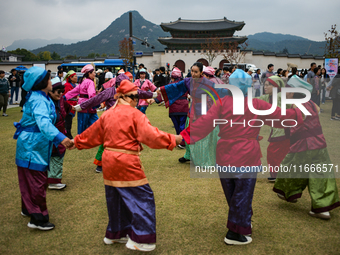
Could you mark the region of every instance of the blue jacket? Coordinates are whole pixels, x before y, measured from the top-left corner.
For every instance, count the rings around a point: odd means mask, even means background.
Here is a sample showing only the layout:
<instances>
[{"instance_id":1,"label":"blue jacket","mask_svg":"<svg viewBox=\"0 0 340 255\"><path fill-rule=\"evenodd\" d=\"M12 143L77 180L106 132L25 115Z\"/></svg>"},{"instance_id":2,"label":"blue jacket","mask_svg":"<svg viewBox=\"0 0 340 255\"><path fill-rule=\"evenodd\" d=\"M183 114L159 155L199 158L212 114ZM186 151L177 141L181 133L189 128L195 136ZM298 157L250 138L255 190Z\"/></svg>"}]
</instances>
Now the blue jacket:
<instances>
[{"instance_id":1,"label":"blue jacket","mask_svg":"<svg viewBox=\"0 0 340 255\"><path fill-rule=\"evenodd\" d=\"M50 157L52 152L52 143L57 146L67 137L60 132L54 125L57 116L56 115L55 107L53 102L43 91L33 91L27 102L25 104L23 110L23 116L20 123L15 123L17 130L13 139L17 139L16 156L16 162L17 166L39 171L46 171L49 166Z\"/></svg>"}]
</instances>

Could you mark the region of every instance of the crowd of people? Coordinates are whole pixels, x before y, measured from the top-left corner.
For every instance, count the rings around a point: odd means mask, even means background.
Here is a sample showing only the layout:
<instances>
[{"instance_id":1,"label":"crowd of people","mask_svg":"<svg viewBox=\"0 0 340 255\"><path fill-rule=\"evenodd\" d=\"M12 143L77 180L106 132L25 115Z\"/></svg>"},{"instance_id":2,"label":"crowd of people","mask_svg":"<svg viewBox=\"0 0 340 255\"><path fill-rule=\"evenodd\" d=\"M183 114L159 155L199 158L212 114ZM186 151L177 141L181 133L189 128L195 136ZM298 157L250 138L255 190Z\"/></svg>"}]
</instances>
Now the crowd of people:
<instances>
[{"instance_id":1,"label":"crowd of people","mask_svg":"<svg viewBox=\"0 0 340 255\"><path fill-rule=\"evenodd\" d=\"M252 201L258 172L262 170L259 132L262 126L220 125L216 127L212 123L217 119L232 120L239 123L257 119L270 127L267 164L272 166L269 181L275 183L273 189L280 199L295 203L307 186L313 203L309 215L323 219L331 219L329 211L340 206L338 192L319 118L320 104L326 102L325 92L329 89L333 104L331 120L340 120L340 68L337 76L331 81L324 68L320 69L313 62L308 73L300 72L295 67L291 71L279 69L274 74L274 65L269 64L265 72L251 68L244 71L236 67L217 69L197 62L193 64L187 76L176 66L170 71L161 66L153 72L140 63L135 77L123 68L114 76L111 69L100 70L89 64L82 68L83 77L79 82L75 71L64 72L60 69L53 80L50 73L39 67L31 67L24 73L22 88L26 93L22 119L15 123L16 131L14 137L17 141L16 158L22 205L21 215L31 217L27 227L42 230L52 230L55 226L50 221L46 203L46 189L63 190L67 185L62 183L63 161L66 149L89 149L99 146L94 162L96 173L103 173L109 220L104 240L104 244L125 243L127 248L134 250L151 251L155 249L156 235L155 201L140 159L143 144L153 149L185 149L185 155L178 159L180 163L190 162L197 166L210 166L223 167L232 165L235 170L219 173L222 188L229 206L227 225L228 231L224 239L227 244L244 245L252 242L251 233ZM280 108L276 108L269 115L261 116L253 113L248 104L248 89L252 88L252 106L259 111L272 109L274 91L277 91L278 106L281 106L281 89L286 87L304 89L310 92L312 99L302 103L309 115L293 104L287 106L286 115L282 115ZM151 125L146 115L147 107L154 103L169 107L169 115L174 125L176 135L161 131ZM8 95L18 93L13 85L20 82L15 73L9 79L11 83L4 78L4 72L0 70L0 105L3 109L3 116L7 116L6 111ZM276 171L281 166L298 166L303 164L317 164L326 165L327 173L296 175ZM243 115L233 115L233 96L230 90L216 86L221 84L233 85L243 92L245 109ZM202 97L205 93L217 95L207 100L207 113L202 112ZM286 98L293 99L305 98L304 93L286 93ZM73 136L71 131L74 116L77 114L77 135ZM287 119L297 125L288 127L282 123ZM247 173L242 172L243 167L258 169ZM99 119L97 114L99 108L106 110ZM267 119L281 120L274 123Z\"/></svg>"}]
</instances>

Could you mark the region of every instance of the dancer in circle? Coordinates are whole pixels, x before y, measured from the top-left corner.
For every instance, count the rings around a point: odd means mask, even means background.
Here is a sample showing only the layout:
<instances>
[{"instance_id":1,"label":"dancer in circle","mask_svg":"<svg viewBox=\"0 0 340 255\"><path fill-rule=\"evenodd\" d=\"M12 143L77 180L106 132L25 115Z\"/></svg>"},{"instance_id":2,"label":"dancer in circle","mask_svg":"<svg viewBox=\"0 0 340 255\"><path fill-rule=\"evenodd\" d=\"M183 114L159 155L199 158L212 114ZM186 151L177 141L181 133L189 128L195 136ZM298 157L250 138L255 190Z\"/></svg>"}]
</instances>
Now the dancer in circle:
<instances>
[{"instance_id":1,"label":"dancer in circle","mask_svg":"<svg viewBox=\"0 0 340 255\"><path fill-rule=\"evenodd\" d=\"M25 72L24 77L25 82L22 87L28 92L27 99L23 109L23 116L19 123L15 123L16 132L13 138L17 139L16 156L16 163L18 170L19 185L21 194L22 206L22 215L32 217L27 227L42 230L50 230L56 226L49 222L49 215L46 203L46 191L48 184L47 177L52 149L52 143L57 147L60 143L67 148L73 146L73 142L68 138L54 126L57 117L53 101L49 98L48 93L52 91L52 86L50 78L50 74L43 69L38 67L32 67Z\"/></svg>"},{"instance_id":2,"label":"dancer in circle","mask_svg":"<svg viewBox=\"0 0 340 255\"><path fill-rule=\"evenodd\" d=\"M95 96L96 96L96 92L95 88L94 79L96 74L92 65L88 64L82 68L81 72L84 73L83 79L80 84L70 91L65 94L64 96L66 100L73 98L79 95L78 105L79 104ZM92 109L85 110L78 112L78 134L82 133L85 130L90 126L97 120L98 120L98 116L96 110L91 108Z\"/></svg>"},{"instance_id":3,"label":"dancer in circle","mask_svg":"<svg viewBox=\"0 0 340 255\"><path fill-rule=\"evenodd\" d=\"M295 203L302 196L302 192L308 185L308 191L311 197L311 209L308 215L323 219L331 219L329 211L340 206L338 191L333 169L334 167L331 163L327 148L326 140L323 134L319 118L319 114L320 108L311 100L302 105L313 115L307 116L302 125L290 128L290 147L287 155L282 162L280 166L288 168L293 170L289 172L279 172L273 189L281 199ZM295 88L303 88L312 92L314 87L294 74L288 82L287 86ZM287 98L301 98L306 97L301 93L287 93Z\"/></svg>"},{"instance_id":4,"label":"dancer in circle","mask_svg":"<svg viewBox=\"0 0 340 255\"><path fill-rule=\"evenodd\" d=\"M166 149L171 150L182 141L183 137L166 133L159 130L151 125L145 114L135 108L138 102L138 87L127 80L123 80L117 89L115 97L117 100L114 106L102 114L101 118L81 134L76 136L74 140L76 149L88 149L104 144L104 150L102 164L109 220L104 241L107 244L120 243L126 243L126 247L133 250L150 251L155 249L156 238L155 205L153 193L149 185L142 166L139 155L142 148L141 143L142 143L153 149Z\"/></svg>"},{"instance_id":5,"label":"dancer in circle","mask_svg":"<svg viewBox=\"0 0 340 255\"><path fill-rule=\"evenodd\" d=\"M225 96L209 109L206 115L200 117L180 134L189 144L196 143L214 130L214 120L219 119L229 120L225 124L219 125L220 131L216 151L216 168L218 171L221 183L229 208L227 227L229 229L224 240L228 244L242 245L249 244L253 239L249 236L252 232L251 219L253 213L252 208L252 202L257 175L262 168L260 159L262 156L259 143L260 138L259 134L261 126L251 122L255 119L259 120L266 125L273 125L276 127L283 127L281 121L287 119L295 121L286 121L285 125L293 125L296 121L298 124L303 122L303 116L299 109L288 109L286 115L281 115L281 109L277 108L270 114L266 116L253 114L250 110L247 101L247 97L243 98L244 110L244 115L234 115L233 100L239 100L229 96ZM245 96L248 92L252 84L252 77L240 69L238 69L229 77L229 83L239 88ZM262 110L267 110L272 107L269 103L258 99L253 99L252 103L255 109ZM233 123L252 123L249 125L231 124ZM280 121L272 122L267 119L279 119Z\"/></svg>"}]
</instances>

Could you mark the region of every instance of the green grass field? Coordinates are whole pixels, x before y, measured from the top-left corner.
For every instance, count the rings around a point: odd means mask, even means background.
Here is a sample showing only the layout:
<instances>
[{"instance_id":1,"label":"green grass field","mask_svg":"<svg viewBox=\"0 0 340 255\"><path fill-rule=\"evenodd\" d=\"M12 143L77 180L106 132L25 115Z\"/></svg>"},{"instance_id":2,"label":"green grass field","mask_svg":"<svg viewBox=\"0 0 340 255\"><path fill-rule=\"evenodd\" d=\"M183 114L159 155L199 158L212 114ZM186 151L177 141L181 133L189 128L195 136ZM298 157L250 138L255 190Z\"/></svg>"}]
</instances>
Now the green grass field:
<instances>
[{"instance_id":1,"label":"green grass field","mask_svg":"<svg viewBox=\"0 0 340 255\"><path fill-rule=\"evenodd\" d=\"M180 164L177 159L184 155L184 150L176 149L172 151L162 150L151 150L146 145L141 157L148 179L155 195L157 224L157 248L149 254L316 254L340 254L340 208L331 211L332 220L328 221L317 219L309 216L310 198L306 190L297 204L291 204L280 200L272 190L273 185L264 178L259 178L256 185L253 203L253 243L245 246L228 246L224 244L223 239L227 231L226 227L228 208L220 183L218 179L198 179L190 178L189 164ZM16 141L12 139L14 132L13 122L21 119L20 108L12 108L7 111L9 117L0 117L0 189L0 254L135 254L139 252L128 250L123 244L105 245L103 241L108 220L102 174L95 173L93 161L97 148L81 151L75 150L67 151L64 162L63 182L67 184L67 188L61 191L47 190L47 203L51 222L57 226L54 230L45 232L30 229L26 226L29 219L20 215L21 205L15 158ZM340 166L340 121L330 121L330 114L332 103L328 101L321 107L325 110L320 116L332 163ZM153 105L147 109L147 115L153 125L164 131L175 133L166 108ZM266 126L261 133L265 138L260 142L263 154L262 163L266 164L266 153L268 130ZM76 135L76 118L73 123L73 134ZM340 188L340 179L336 181Z\"/></svg>"}]
</instances>

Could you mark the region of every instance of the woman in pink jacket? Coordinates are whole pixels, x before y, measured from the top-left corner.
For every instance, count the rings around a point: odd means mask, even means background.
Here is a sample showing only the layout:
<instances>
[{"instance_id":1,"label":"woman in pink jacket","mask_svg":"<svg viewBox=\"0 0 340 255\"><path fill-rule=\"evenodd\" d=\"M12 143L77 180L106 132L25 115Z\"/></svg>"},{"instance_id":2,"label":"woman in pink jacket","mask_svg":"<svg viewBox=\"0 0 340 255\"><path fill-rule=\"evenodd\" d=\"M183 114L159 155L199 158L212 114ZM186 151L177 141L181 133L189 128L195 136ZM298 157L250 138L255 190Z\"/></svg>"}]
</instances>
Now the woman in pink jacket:
<instances>
[{"instance_id":1,"label":"woman in pink jacket","mask_svg":"<svg viewBox=\"0 0 340 255\"><path fill-rule=\"evenodd\" d=\"M96 96L96 92L95 88L94 79L96 74L92 65L88 64L89 65L84 66L81 72L84 73L83 79L81 83L72 90L66 93L64 97L68 100L79 95L78 105L80 104L95 96ZM92 108L78 112L78 134L80 134L84 131L96 121L98 117L96 109Z\"/></svg>"},{"instance_id":2,"label":"woman in pink jacket","mask_svg":"<svg viewBox=\"0 0 340 255\"><path fill-rule=\"evenodd\" d=\"M150 80L146 79L146 70L143 68L139 70L140 78L135 81L134 83L140 90L147 91L155 92L157 89L157 88ZM148 104L146 99L142 100L139 100L139 103L137 107L141 112L145 114Z\"/></svg>"}]
</instances>

